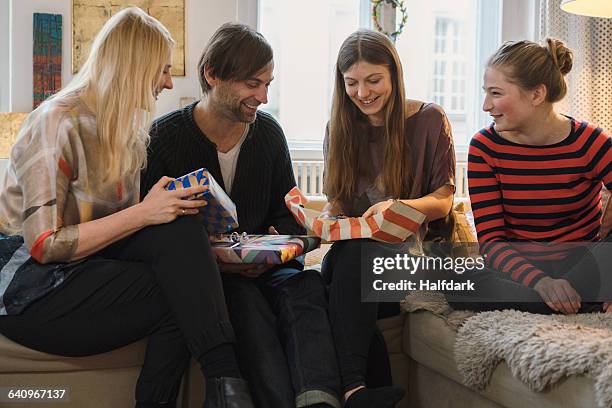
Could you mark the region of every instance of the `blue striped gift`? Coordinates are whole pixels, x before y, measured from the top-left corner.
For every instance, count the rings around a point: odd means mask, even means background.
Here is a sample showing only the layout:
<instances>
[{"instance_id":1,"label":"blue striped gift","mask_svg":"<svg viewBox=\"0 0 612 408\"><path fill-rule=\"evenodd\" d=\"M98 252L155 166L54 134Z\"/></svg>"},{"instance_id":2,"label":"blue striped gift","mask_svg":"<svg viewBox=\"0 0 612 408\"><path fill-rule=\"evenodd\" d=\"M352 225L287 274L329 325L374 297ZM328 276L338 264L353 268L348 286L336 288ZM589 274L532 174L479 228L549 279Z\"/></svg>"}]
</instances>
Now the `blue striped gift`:
<instances>
[{"instance_id":1,"label":"blue striped gift","mask_svg":"<svg viewBox=\"0 0 612 408\"><path fill-rule=\"evenodd\" d=\"M178 190L201 185L209 187L202 193L191 196L187 199L203 199L208 202L207 206L202 209L201 213L204 217L204 223L207 230L210 234L224 233L232 230L238 227L238 222L237 213L235 205L230 198L206 169L202 168L178 178L166 185L166 190Z\"/></svg>"}]
</instances>

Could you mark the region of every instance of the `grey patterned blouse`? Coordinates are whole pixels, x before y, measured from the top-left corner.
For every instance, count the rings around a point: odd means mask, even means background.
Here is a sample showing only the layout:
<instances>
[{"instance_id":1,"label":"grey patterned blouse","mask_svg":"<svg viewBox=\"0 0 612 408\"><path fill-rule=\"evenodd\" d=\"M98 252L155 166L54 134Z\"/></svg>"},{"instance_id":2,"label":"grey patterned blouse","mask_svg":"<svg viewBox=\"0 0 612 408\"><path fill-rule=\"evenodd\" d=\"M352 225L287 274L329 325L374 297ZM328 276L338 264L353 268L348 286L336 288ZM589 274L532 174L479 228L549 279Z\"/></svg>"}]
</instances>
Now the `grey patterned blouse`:
<instances>
[{"instance_id":1,"label":"grey patterned blouse","mask_svg":"<svg viewBox=\"0 0 612 408\"><path fill-rule=\"evenodd\" d=\"M100 174L103 164L100 158L101 144L97 134L96 118L78 96L53 99L43 104L30 114L21 129L11 151L9 163L0 193L0 314L18 314L31 302L43 296L63 282L66 277L64 266L70 262L78 243L78 224L106 216L137 203L139 196L139 174L126 174L120 181L106 182L94 181L93 175Z\"/></svg>"}]
</instances>

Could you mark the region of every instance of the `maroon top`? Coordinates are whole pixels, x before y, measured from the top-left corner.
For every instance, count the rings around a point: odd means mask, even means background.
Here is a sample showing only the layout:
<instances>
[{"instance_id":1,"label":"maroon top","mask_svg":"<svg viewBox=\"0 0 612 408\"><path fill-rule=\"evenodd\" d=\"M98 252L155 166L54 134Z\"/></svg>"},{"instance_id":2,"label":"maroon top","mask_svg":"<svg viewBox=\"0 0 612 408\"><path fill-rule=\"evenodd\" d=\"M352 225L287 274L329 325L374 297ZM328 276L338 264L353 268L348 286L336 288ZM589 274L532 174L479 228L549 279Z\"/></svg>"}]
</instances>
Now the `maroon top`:
<instances>
[{"instance_id":1,"label":"maroon top","mask_svg":"<svg viewBox=\"0 0 612 408\"><path fill-rule=\"evenodd\" d=\"M432 103L424 103L418 111L406 119L405 128L405 138L409 151L407 159L413 164L411 168L412 180L410 190L405 199L415 199L428 195L444 185L454 185L455 163L455 155L450 124L446 115L441 107ZM362 214L373 204L391 198L385 195L384 191L375 185L376 175L382 173L384 149L383 144L379 142L382 137L383 127L376 127L369 125L364 125L364 131L368 146L363 151L366 156L360 163L367 163L367 169L357 169L361 175L358 182L358 194L352 202L341 203L342 209L345 214L351 216L358 216ZM326 130L324 145L325 168L327 166L328 135Z\"/></svg>"}]
</instances>

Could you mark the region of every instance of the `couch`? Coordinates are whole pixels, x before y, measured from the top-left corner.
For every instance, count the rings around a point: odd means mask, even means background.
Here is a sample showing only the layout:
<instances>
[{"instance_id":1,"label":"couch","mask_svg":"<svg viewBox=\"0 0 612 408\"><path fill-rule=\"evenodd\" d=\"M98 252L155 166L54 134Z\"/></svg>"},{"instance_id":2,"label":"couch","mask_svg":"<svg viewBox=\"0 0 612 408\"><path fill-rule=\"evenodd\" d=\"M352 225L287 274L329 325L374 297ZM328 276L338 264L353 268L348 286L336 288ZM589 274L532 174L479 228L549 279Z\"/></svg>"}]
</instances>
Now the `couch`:
<instances>
[{"instance_id":1,"label":"couch","mask_svg":"<svg viewBox=\"0 0 612 408\"><path fill-rule=\"evenodd\" d=\"M443 318L428 311L422 310L384 319L378 321L378 326L382 331L387 344L394 382L405 387L407 395L396 408L483 407L539 407L543 408L562 407L574 408L597 407L594 397L594 383L592 379L582 376L574 376L567 378L544 392L534 392L519 380L513 377L507 365L502 361L494 372L489 386L482 392L477 392L463 385L454 360L454 344L456 333ZM475 242L475 231L468 201L460 199L455 205L454 210L457 226L454 239L463 242ZM310 202L309 207L322 208L323 202Z\"/></svg>"},{"instance_id":2,"label":"couch","mask_svg":"<svg viewBox=\"0 0 612 408\"><path fill-rule=\"evenodd\" d=\"M453 348L455 333L441 318L428 311L418 311L380 320L378 324L386 340L395 383L403 385L408 392L398 408L421 407L594 407L593 390L593 381L585 377L570 377L545 392L534 392L512 376L506 364L502 362L494 372L490 385L482 392L476 392L462 385L460 376L454 363ZM115 408L132 407L134 386L144 357L145 340L138 342L108 353L82 358L64 358L34 351L16 344L0 335L0 387L30 388L69 387L71 399L61 407ZM179 404L183 408L201 407L204 394L203 379L197 363L193 361L183 381ZM460 239L464 241L474 232L466 213L466 204L462 203L456 209L458 224L464 228L457 233L463 234ZM325 251L325 246L307 260L312 264L319 262ZM0 403L0 407L23 408L23 403ZM315 200L308 205L319 210L325 202ZM56 407L61 405L40 403L36 407ZM0 171L4 165L0 160Z\"/></svg>"}]
</instances>

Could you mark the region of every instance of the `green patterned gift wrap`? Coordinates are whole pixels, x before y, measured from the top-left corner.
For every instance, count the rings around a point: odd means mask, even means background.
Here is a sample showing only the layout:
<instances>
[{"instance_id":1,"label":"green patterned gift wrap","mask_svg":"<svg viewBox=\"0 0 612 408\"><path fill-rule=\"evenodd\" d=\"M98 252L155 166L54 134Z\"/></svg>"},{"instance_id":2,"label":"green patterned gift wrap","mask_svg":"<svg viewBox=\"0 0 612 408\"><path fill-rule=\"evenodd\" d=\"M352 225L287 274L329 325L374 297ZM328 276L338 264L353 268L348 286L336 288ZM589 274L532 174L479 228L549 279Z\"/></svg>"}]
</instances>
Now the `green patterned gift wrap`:
<instances>
[{"instance_id":1,"label":"green patterned gift wrap","mask_svg":"<svg viewBox=\"0 0 612 408\"><path fill-rule=\"evenodd\" d=\"M282 264L319 247L321 240L319 237L309 236L287 235L249 235L240 242L233 242L227 234L221 237L211 237L211 243L213 251L219 262L238 264L242 263L257 264Z\"/></svg>"},{"instance_id":2,"label":"green patterned gift wrap","mask_svg":"<svg viewBox=\"0 0 612 408\"><path fill-rule=\"evenodd\" d=\"M193 195L188 199L205 199L208 203L206 207L202 208L200 212L204 217L204 224L209 234L216 234L228 232L238 227L238 219L235 204L206 169L202 168L171 181L166 187L167 190L177 190L202 185L208 187L203 193Z\"/></svg>"}]
</instances>

